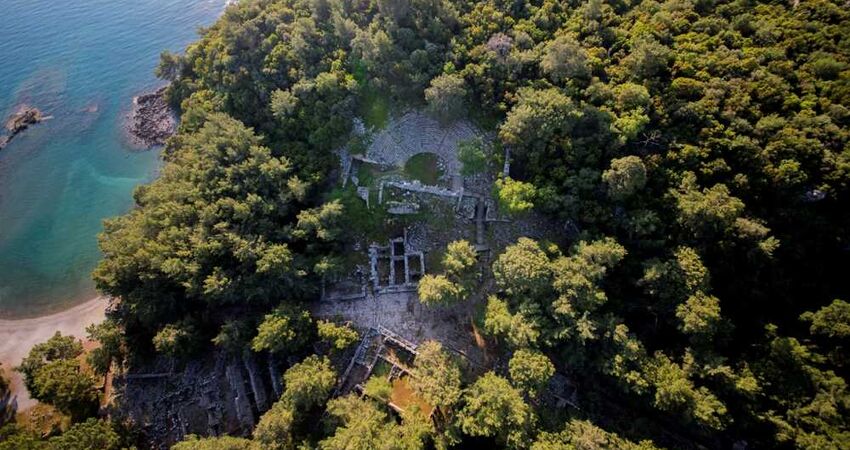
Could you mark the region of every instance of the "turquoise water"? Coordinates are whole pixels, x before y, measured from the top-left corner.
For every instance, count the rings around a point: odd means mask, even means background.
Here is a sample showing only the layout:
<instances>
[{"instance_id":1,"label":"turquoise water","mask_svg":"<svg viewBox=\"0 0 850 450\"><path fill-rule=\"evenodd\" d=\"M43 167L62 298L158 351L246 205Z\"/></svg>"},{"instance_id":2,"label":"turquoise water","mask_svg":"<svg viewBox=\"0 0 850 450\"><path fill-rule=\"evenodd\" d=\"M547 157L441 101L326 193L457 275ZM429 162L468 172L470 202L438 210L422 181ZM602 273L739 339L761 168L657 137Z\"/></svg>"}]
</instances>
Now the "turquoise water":
<instances>
[{"instance_id":1,"label":"turquoise water","mask_svg":"<svg viewBox=\"0 0 850 450\"><path fill-rule=\"evenodd\" d=\"M132 188L153 178L159 163L157 151L135 152L124 143L121 125L133 95L160 85L152 74L161 50L179 51L197 37L197 27L211 24L223 9L225 0L1 0L0 5L0 112L3 121L21 103L37 107L52 118L18 136L0 154L0 314L1 318L33 316L65 308L96 295L90 274L100 256L95 242L103 219L127 211L132 205Z\"/></svg>"}]
</instances>

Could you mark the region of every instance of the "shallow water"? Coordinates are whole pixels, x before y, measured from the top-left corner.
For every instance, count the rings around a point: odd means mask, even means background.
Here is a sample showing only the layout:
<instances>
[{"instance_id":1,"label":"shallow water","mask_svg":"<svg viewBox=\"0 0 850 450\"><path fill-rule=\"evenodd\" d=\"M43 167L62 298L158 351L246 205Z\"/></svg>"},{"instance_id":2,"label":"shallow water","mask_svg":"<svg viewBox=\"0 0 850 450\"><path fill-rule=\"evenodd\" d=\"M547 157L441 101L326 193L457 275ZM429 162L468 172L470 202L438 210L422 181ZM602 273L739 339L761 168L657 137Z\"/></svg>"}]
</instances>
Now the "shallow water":
<instances>
[{"instance_id":1,"label":"shallow water","mask_svg":"<svg viewBox=\"0 0 850 450\"><path fill-rule=\"evenodd\" d=\"M127 211L132 205L132 188L153 178L159 163L157 151L135 152L125 145L121 125L133 95L160 85L153 75L161 50L179 51L197 37L197 27L211 24L223 9L226 0L0 0L0 113L3 121L19 104L33 105L52 118L18 135L4 150L0 150L0 318L34 316L65 308L96 295L90 274L100 256L95 242L103 219Z\"/></svg>"}]
</instances>

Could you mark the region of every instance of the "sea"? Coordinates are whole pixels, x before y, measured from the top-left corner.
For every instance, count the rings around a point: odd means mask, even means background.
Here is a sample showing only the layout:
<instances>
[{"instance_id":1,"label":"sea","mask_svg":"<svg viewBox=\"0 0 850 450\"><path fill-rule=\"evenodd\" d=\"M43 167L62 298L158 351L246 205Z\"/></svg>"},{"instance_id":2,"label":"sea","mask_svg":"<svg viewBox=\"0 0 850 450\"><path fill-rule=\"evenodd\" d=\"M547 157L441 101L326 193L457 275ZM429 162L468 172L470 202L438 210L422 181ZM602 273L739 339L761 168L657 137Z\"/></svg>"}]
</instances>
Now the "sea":
<instances>
[{"instance_id":1,"label":"sea","mask_svg":"<svg viewBox=\"0 0 850 450\"><path fill-rule=\"evenodd\" d=\"M153 75L161 50L180 51L197 38L199 27L211 25L223 11L228 0L0 0L0 120L4 125L7 117L23 104L38 108L49 118L19 135L0 153L0 319L33 317L57 312L97 296L91 274L101 256L96 243L104 219L127 212L133 206L132 193L135 186L152 181L160 165L159 149L143 151L129 147L121 126L131 106L132 97L162 85Z\"/></svg>"}]
</instances>

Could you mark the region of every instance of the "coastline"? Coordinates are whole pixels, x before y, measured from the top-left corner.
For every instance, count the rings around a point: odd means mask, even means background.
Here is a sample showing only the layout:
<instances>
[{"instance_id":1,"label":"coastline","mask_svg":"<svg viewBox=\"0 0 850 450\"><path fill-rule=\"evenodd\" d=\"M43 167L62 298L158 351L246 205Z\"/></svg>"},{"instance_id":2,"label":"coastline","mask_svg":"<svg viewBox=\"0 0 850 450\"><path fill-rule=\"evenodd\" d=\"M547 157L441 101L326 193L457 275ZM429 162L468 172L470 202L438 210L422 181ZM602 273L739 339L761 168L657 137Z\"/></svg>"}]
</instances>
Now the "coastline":
<instances>
[{"instance_id":1,"label":"coastline","mask_svg":"<svg viewBox=\"0 0 850 450\"><path fill-rule=\"evenodd\" d=\"M0 319L0 361L4 372L11 382L12 396L19 412L34 406L37 402L29 397L28 393L24 387L22 377L11 369L19 364L34 345L45 341L59 331L64 335L71 335L84 340L86 335L85 329L88 325L101 322L105 317L105 312L109 302L107 297L99 296L57 313L31 318L12 320Z\"/></svg>"}]
</instances>

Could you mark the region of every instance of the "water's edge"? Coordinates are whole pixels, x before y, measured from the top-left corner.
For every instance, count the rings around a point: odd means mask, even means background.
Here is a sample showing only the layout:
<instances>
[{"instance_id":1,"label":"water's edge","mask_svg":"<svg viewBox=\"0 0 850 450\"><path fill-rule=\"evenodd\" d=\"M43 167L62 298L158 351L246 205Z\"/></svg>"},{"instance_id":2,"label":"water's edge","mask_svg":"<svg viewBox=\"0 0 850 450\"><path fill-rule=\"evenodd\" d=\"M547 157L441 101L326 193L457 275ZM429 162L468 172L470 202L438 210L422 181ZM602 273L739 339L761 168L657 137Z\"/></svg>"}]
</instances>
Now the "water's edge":
<instances>
[{"instance_id":1,"label":"water's edge","mask_svg":"<svg viewBox=\"0 0 850 450\"><path fill-rule=\"evenodd\" d=\"M159 169L159 150L138 151L129 145L123 128L133 97L162 85L152 74L162 50L180 51L197 38L196 27L210 24L222 13L226 0L73 0L57 3L44 0L10 0L4 7L4 27L0 27L0 54L15 64L0 65L0 116L4 119L20 104L32 105L53 118L19 134L0 154L0 319L34 318L53 314L79 305L97 296L90 274L100 258L96 238L102 227L102 220L125 212L132 207L132 189L153 179Z\"/></svg>"}]
</instances>

